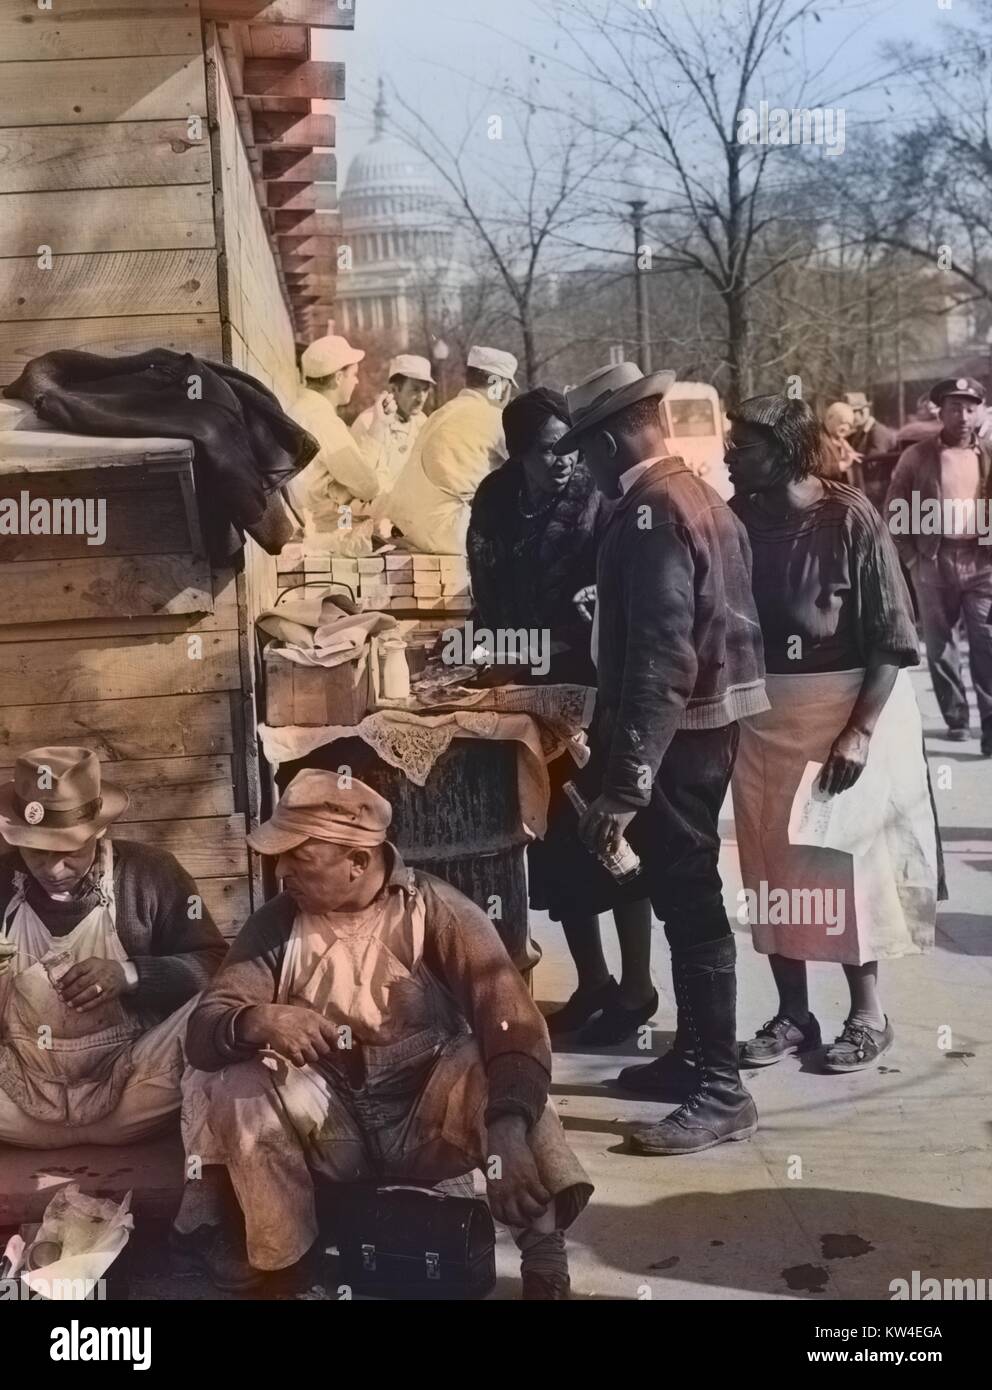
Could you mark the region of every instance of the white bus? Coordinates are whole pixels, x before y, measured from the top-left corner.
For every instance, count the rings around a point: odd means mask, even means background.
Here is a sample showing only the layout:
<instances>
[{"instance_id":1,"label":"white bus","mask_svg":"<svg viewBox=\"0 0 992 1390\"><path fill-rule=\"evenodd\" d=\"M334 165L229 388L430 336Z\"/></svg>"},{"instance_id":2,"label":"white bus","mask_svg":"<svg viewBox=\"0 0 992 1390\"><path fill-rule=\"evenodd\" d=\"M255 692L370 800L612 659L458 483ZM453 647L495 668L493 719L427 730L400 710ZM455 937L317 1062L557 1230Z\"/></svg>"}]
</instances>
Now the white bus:
<instances>
[{"instance_id":1,"label":"white bus","mask_svg":"<svg viewBox=\"0 0 992 1390\"><path fill-rule=\"evenodd\" d=\"M734 494L724 461L725 436L726 424L719 396L714 387L706 383L676 381L663 400L664 422L671 452L682 457L693 472L702 477L726 501Z\"/></svg>"}]
</instances>

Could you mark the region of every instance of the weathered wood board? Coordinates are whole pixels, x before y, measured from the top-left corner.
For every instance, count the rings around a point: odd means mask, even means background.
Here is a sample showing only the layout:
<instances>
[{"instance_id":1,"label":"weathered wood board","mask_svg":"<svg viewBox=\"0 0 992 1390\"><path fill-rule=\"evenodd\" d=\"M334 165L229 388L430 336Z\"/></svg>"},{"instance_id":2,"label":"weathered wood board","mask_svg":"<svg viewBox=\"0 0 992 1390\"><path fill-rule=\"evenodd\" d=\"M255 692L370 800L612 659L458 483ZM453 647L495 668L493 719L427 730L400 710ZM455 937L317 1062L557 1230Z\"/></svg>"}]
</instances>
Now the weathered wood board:
<instances>
[{"instance_id":1,"label":"weathered wood board","mask_svg":"<svg viewBox=\"0 0 992 1390\"><path fill-rule=\"evenodd\" d=\"M241 689L236 633L209 632L184 636L101 639L96 638L33 644L0 644L0 706L29 703L37 705Z\"/></svg>"},{"instance_id":2,"label":"weathered wood board","mask_svg":"<svg viewBox=\"0 0 992 1390\"><path fill-rule=\"evenodd\" d=\"M147 56L136 62L133 57L98 57L57 60L46 63L42 77L36 61L14 61L3 63L0 72L0 127L169 119L205 114L204 66L202 56Z\"/></svg>"},{"instance_id":3,"label":"weathered wood board","mask_svg":"<svg viewBox=\"0 0 992 1390\"><path fill-rule=\"evenodd\" d=\"M230 698L228 693L202 694L84 701L58 704L23 704L0 707L0 760L10 764L19 756L37 746L79 743L93 749L101 759L109 761L225 755L233 752Z\"/></svg>"},{"instance_id":4,"label":"weathered wood board","mask_svg":"<svg viewBox=\"0 0 992 1390\"><path fill-rule=\"evenodd\" d=\"M187 121L175 120L53 126L16 127L0 130L0 194L36 191L209 184L211 169L209 142L205 131L199 140L191 139Z\"/></svg>"},{"instance_id":5,"label":"weathered wood board","mask_svg":"<svg viewBox=\"0 0 992 1390\"><path fill-rule=\"evenodd\" d=\"M4 0L0 8L0 55L7 60L42 60L95 58L132 55L195 54L200 51L198 0L55 0L50 9L39 9L38 0Z\"/></svg>"},{"instance_id":6,"label":"weathered wood board","mask_svg":"<svg viewBox=\"0 0 992 1390\"><path fill-rule=\"evenodd\" d=\"M0 587L6 612L31 616L37 624L69 619L210 613L214 604L209 566L205 560L189 555L150 554L139 557L24 561L19 563L0 564Z\"/></svg>"},{"instance_id":7,"label":"weathered wood board","mask_svg":"<svg viewBox=\"0 0 992 1390\"><path fill-rule=\"evenodd\" d=\"M9 193L0 195L0 244L6 257L37 257L40 246L48 246L56 257L79 253L204 248L215 246L212 192L208 184L174 186Z\"/></svg>"}]
</instances>

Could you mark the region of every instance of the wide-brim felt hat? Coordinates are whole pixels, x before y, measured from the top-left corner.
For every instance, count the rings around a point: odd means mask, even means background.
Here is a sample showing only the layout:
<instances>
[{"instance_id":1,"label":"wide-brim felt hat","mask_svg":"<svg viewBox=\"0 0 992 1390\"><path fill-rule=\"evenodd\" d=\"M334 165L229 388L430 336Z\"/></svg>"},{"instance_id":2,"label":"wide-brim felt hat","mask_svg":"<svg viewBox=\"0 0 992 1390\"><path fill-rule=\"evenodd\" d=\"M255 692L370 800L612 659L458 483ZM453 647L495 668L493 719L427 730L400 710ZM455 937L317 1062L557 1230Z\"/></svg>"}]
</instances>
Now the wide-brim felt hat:
<instances>
[{"instance_id":1,"label":"wide-brim felt hat","mask_svg":"<svg viewBox=\"0 0 992 1390\"><path fill-rule=\"evenodd\" d=\"M660 371L645 375L634 363L620 363L599 369L577 385L566 389L565 396L572 427L555 444L553 451L558 456L574 451L583 435L633 404L649 398L663 398L677 379L674 371Z\"/></svg>"},{"instance_id":2,"label":"wide-brim felt hat","mask_svg":"<svg viewBox=\"0 0 992 1390\"><path fill-rule=\"evenodd\" d=\"M72 746L51 746L33 750L16 759L13 780L0 786L0 836L11 845L47 851L79 849L119 818L129 806L129 794L120 786L102 779L99 760L90 749Z\"/></svg>"}]
</instances>

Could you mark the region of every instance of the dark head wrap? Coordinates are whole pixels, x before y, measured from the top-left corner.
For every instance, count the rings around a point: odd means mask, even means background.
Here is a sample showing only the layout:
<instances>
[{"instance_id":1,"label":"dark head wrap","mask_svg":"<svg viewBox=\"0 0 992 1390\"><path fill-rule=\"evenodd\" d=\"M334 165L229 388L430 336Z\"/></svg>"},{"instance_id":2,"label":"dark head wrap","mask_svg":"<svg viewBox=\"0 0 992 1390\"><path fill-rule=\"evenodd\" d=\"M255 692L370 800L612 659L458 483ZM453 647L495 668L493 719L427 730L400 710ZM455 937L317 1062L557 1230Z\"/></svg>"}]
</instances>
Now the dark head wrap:
<instances>
[{"instance_id":1,"label":"dark head wrap","mask_svg":"<svg viewBox=\"0 0 992 1390\"><path fill-rule=\"evenodd\" d=\"M540 387L522 394L510 402L503 410L502 419L509 458L515 458L526 452L547 420L555 417L569 426L570 419L564 395L552 389Z\"/></svg>"}]
</instances>

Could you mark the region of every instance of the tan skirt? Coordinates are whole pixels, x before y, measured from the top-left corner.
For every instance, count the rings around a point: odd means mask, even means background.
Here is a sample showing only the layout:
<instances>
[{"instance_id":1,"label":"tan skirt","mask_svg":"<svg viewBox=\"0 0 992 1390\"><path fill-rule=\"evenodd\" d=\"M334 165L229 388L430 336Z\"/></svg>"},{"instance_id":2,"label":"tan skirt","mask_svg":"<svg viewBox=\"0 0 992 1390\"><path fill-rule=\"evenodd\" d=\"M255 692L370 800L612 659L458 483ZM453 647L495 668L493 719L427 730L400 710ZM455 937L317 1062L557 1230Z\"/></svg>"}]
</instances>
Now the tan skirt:
<instances>
[{"instance_id":1,"label":"tan skirt","mask_svg":"<svg viewBox=\"0 0 992 1390\"><path fill-rule=\"evenodd\" d=\"M742 722L740 746L733 779L733 799L743 887L737 920L750 923L756 950L797 959L856 964L923 952L933 946L938 888L937 837L927 778L920 714L908 672L901 670L872 737L860 795L870 788L874 797L870 834L851 852L789 842L789 823L794 797L808 762L825 763L832 744L848 720L864 679L864 670L814 675L770 675L766 678L771 710ZM860 794L857 785L837 803L840 811L844 797Z\"/></svg>"}]
</instances>

